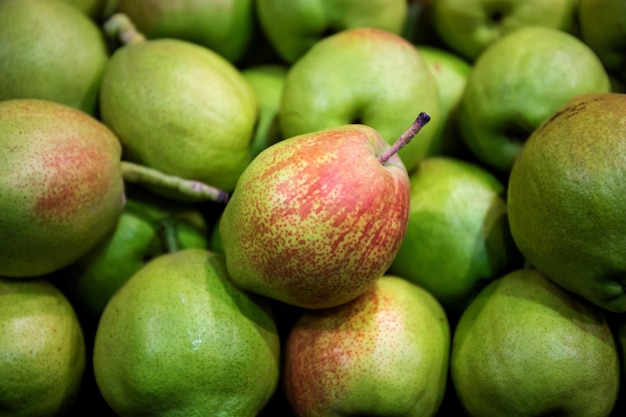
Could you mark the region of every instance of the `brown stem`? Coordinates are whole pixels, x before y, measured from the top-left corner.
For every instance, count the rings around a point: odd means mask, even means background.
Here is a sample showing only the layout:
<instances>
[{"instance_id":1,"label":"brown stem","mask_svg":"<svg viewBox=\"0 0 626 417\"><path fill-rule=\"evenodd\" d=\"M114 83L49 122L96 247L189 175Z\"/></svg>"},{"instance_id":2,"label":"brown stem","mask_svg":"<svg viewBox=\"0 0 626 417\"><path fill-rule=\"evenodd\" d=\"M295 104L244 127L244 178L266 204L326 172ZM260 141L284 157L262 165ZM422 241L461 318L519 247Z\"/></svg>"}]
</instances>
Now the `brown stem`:
<instances>
[{"instance_id":1,"label":"brown stem","mask_svg":"<svg viewBox=\"0 0 626 417\"><path fill-rule=\"evenodd\" d=\"M421 112L410 127L396 140L396 142L377 158L380 163L384 164L388 161L391 156L395 154L402 148L408 144L413 138L430 120L430 115L425 112Z\"/></svg>"}]
</instances>

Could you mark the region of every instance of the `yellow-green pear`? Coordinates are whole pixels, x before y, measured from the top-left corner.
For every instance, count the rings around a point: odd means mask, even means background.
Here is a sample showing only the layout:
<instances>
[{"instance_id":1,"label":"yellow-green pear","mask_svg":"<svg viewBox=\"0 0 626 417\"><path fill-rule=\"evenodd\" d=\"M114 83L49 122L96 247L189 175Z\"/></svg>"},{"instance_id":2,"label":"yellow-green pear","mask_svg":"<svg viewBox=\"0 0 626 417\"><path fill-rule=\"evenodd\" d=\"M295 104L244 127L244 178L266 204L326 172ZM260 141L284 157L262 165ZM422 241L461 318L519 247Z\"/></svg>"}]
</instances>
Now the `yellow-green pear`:
<instances>
[{"instance_id":1,"label":"yellow-green pear","mask_svg":"<svg viewBox=\"0 0 626 417\"><path fill-rule=\"evenodd\" d=\"M626 225L623 214L626 210L626 173L623 168L626 161L626 93L581 94L559 108L536 130L525 144L511 171L508 186L508 212L512 236L528 262L558 284L607 310L622 313L626 312L626 296L622 271L626 271Z\"/></svg>"},{"instance_id":2,"label":"yellow-green pear","mask_svg":"<svg viewBox=\"0 0 626 417\"><path fill-rule=\"evenodd\" d=\"M63 293L48 281L44 279L30 280L16 280L0 277L0 414L4 417L53 417L65 415L77 399L81 388L86 360L86 345L79 319L70 303Z\"/></svg>"},{"instance_id":3,"label":"yellow-green pear","mask_svg":"<svg viewBox=\"0 0 626 417\"><path fill-rule=\"evenodd\" d=\"M460 401L469 416L476 417L512 417L564 415L572 417L609 417L617 399L620 382L620 365L615 339L601 309L582 298L562 288L534 269L518 269L493 281L469 305L459 320L453 335L450 369L453 385Z\"/></svg>"},{"instance_id":4,"label":"yellow-green pear","mask_svg":"<svg viewBox=\"0 0 626 417\"><path fill-rule=\"evenodd\" d=\"M97 111L99 88L105 66L109 58L109 52L102 31L92 19L74 6L61 1L39 0L2 0L0 4L0 93L0 100L20 98L31 98L49 100L68 105L97 117Z\"/></svg>"},{"instance_id":5,"label":"yellow-green pear","mask_svg":"<svg viewBox=\"0 0 626 417\"><path fill-rule=\"evenodd\" d=\"M147 39L135 29L126 16L116 13L106 22L110 33L127 40L113 54L106 67L100 89L100 106L102 121L115 132L123 146L125 159L176 176L202 182L226 191L232 191L239 176L251 159L250 143L252 139L258 111L255 93L236 67L224 58L206 47L187 41L169 38Z\"/></svg>"}]
</instances>

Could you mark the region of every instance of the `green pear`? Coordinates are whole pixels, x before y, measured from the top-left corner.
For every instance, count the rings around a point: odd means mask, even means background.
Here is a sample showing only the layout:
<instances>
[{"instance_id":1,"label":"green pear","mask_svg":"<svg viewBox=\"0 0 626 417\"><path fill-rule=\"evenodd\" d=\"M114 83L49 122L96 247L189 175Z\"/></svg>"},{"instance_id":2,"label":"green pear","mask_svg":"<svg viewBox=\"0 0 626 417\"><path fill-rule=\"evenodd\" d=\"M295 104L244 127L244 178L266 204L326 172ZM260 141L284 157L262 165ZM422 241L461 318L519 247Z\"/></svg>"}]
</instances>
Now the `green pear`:
<instances>
[{"instance_id":1,"label":"green pear","mask_svg":"<svg viewBox=\"0 0 626 417\"><path fill-rule=\"evenodd\" d=\"M0 414L4 417L51 417L64 415L76 401L80 391L86 360L86 345L79 320L71 304L63 294L47 280L16 280L0 277L0 381Z\"/></svg>"},{"instance_id":2,"label":"green pear","mask_svg":"<svg viewBox=\"0 0 626 417\"><path fill-rule=\"evenodd\" d=\"M618 398L620 365L614 337L601 310L586 300L563 289L534 269L519 269L493 281L471 303L460 318L453 335L450 368L452 381L458 396L468 415L475 417L569 416L574 417L608 417Z\"/></svg>"},{"instance_id":3,"label":"green pear","mask_svg":"<svg viewBox=\"0 0 626 417\"><path fill-rule=\"evenodd\" d=\"M137 40L129 35L128 43L121 46L114 52L105 69L100 92L101 120L117 134L123 146L125 159L169 174L202 182L226 191L232 191L239 176L251 159L250 147L257 115L257 104L255 94L238 69L221 56L207 48L184 40L170 39ZM117 14L107 21L112 33L116 23L129 23L121 15ZM130 32L121 30L120 37Z\"/></svg>"},{"instance_id":4,"label":"green pear","mask_svg":"<svg viewBox=\"0 0 626 417\"><path fill-rule=\"evenodd\" d=\"M508 189L508 208L511 231L517 245L528 261L552 280L575 293L608 310L621 313L626 312L626 296L624 288L623 272L626 268L626 260L622 254L626 248L626 225L622 219L625 210L626 176L622 168L626 163L626 155L622 150L626 148L626 95L614 93L580 95L567 102L536 130L526 143L510 174Z\"/></svg>"},{"instance_id":5,"label":"green pear","mask_svg":"<svg viewBox=\"0 0 626 417\"><path fill-rule=\"evenodd\" d=\"M438 0L432 2L433 8L432 16L433 26L447 47L470 61L474 61L493 43L507 34L521 28L532 26L544 27L566 32L572 31L575 26L578 0L527 0L523 1L509 0L494 1L488 0Z\"/></svg>"},{"instance_id":6,"label":"green pear","mask_svg":"<svg viewBox=\"0 0 626 417\"><path fill-rule=\"evenodd\" d=\"M269 146L283 139L280 129L278 118L283 89L288 69L286 66L277 64L265 64L247 67L241 70L241 74L254 90L259 108L259 113L254 135L251 145L252 158Z\"/></svg>"},{"instance_id":7,"label":"green pear","mask_svg":"<svg viewBox=\"0 0 626 417\"><path fill-rule=\"evenodd\" d=\"M444 309L430 293L400 277L387 275L380 278L372 289L350 302L334 308L304 312L290 330L285 344L283 382L289 402L298 417L376 416L381 417L426 417L435 415L442 402L447 382L450 344L450 329Z\"/></svg>"},{"instance_id":8,"label":"green pear","mask_svg":"<svg viewBox=\"0 0 626 417\"><path fill-rule=\"evenodd\" d=\"M260 25L267 38L278 54L285 62L292 64L302 57L309 49L324 38L345 30L364 27L373 28L400 35L407 16L407 0L291 0L287 2L280 0L256 0L256 8Z\"/></svg>"},{"instance_id":9,"label":"green pear","mask_svg":"<svg viewBox=\"0 0 626 417\"><path fill-rule=\"evenodd\" d=\"M471 70L471 64L460 56L440 47L418 44L417 48L433 73L438 86L441 108L440 121L438 125L438 131L432 141L427 155L437 155L441 154L452 155L460 155L463 143L457 128L457 109L462 98L469 74Z\"/></svg>"},{"instance_id":10,"label":"green pear","mask_svg":"<svg viewBox=\"0 0 626 417\"><path fill-rule=\"evenodd\" d=\"M458 121L462 138L476 158L489 168L505 174L509 172L525 141L536 128L568 100L579 94L610 91L610 80L601 62L592 50L580 40L572 35L556 29L541 27L527 27L511 32L489 46L473 64L458 111Z\"/></svg>"},{"instance_id":11,"label":"green pear","mask_svg":"<svg viewBox=\"0 0 626 417\"><path fill-rule=\"evenodd\" d=\"M57 102L35 99L0 100L0 214L0 275L15 277L28 277L46 274L62 268L76 261L103 240L115 227L124 205L124 187L120 163L121 147L117 138L105 125L80 110Z\"/></svg>"},{"instance_id":12,"label":"green pear","mask_svg":"<svg viewBox=\"0 0 626 417\"><path fill-rule=\"evenodd\" d=\"M100 83L109 55L103 34L95 22L75 7L60 1L36 0L2 0L0 4L0 68L0 100L19 98L32 98L50 100L74 107L92 115L96 115Z\"/></svg>"},{"instance_id":13,"label":"green pear","mask_svg":"<svg viewBox=\"0 0 626 417\"><path fill-rule=\"evenodd\" d=\"M159 416L178 416L255 417L269 400L278 385L280 346L275 321L266 299L253 296L233 286L228 276L223 256L201 249L186 249L154 258L128 280L115 294L105 308L96 331L93 356L94 372L99 389L109 406L121 417L144 415Z\"/></svg>"},{"instance_id":14,"label":"green pear","mask_svg":"<svg viewBox=\"0 0 626 417\"><path fill-rule=\"evenodd\" d=\"M399 36L382 30L369 28L356 28L341 32L320 41L295 63L291 66L286 78L279 117L282 134L288 137L353 123L360 123L373 128L391 145L397 139L420 111L427 111L433 120L423 130L418 141L413 141L400 150L399 154L408 171L412 171L418 161L426 155L441 122L441 106L437 82L428 65L415 46Z\"/></svg>"},{"instance_id":15,"label":"green pear","mask_svg":"<svg viewBox=\"0 0 626 417\"><path fill-rule=\"evenodd\" d=\"M506 191L504 185L491 173L479 165L454 158L433 156L423 160L410 176L411 194L409 218L405 237L389 270L423 287L436 297L448 311L461 312L486 284L503 273L522 265L522 258L511 236L507 215Z\"/></svg>"},{"instance_id":16,"label":"green pear","mask_svg":"<svg viewBox=\"0 0 626 417\"><path fill-rule=\"evenodd\" d=\"M134 192L129 195L127 191L126 204L115 229L110 236L73 264L56 274L59 285L82 314L99 317L113 294L136 272L148 261L162 254L189 248L208 248L208 227L203 216L195 206L156 195Z\"/></svg>"},{"instance_id":17,"label":"green pear","mask_svg":"<svg viewBox=\"0 0 626 417\"><path fill-rule=\"evenodd\" d=\"M598 56L609 73L626 83L626 3L622 0L579 0L578 17L580 29L580 37Z\"/></svg>"},{"instance_id":18,"label":"green pear","mask_svg":"<svg viewBox=\"0 0 626 417\"><path fill-rule=\"evenodd\" d=\"M94 19L98 24L105 10L105 5L109 2L118 0L53 0L63 2L73 6L84 13L89 17Z\"/></svg>"},{"instance_id":19,"label":"green pear","mask_svg":"<svg viewBox=\"0 0 626 417\"><path fill-rule=\"evenodd\" d=\"M170 38L185 40L205 47L215 52L229 61L234 62L240 59L252 40L254 4L253 0L231 0L227 1L207 0L118 0L115 12L122 13L128 16L142 33L149 39Z\"/></svg>"},{"instance_id":20,"label":"green pear","mask_svg":"<svg viewBox=\"0 0 626 417\"><path fill-rule=\"evenodd\" d=\"M298 307L311 308L333 307L354 299L368 289L391 265L406 231L409 208L409 178L405 167L396 151L414 136L428 120L428 114L421 113L408 130L391 148L374 129L364 125L347 125L287 138L265 149L248 166L241 177L219 220L220 237L229 272L234 282L242 288Z\"/></svg>"}]
</instances>

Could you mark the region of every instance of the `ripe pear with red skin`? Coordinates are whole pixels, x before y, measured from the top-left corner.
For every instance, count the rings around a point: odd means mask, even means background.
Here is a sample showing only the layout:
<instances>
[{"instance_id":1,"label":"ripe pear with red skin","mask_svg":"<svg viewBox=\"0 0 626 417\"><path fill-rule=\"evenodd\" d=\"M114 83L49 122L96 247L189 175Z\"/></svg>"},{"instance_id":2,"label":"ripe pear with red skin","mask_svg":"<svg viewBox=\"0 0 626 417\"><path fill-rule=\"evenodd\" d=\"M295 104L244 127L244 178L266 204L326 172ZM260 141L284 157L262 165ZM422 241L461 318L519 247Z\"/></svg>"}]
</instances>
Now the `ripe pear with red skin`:
<instances>
[{"instance_id":1,"label":"ripe pear with red skin","mask_svg":"<svg viewBox=\"0 0 626 417\"><path fill-rule=\"evenodd\" d=\"M385 275L378 280L374 288L351 302L330 309L305 311L298 319L288 334L284 350L283 383L288 401L298 417L375 416L380 417L426 417L435 415L442 403L447 383L450 343L450 329L444 308L428 291L398 276Z\"/></svg>"},{"instance_id":2,"label":"ripe pear with red skin","mask_svg":"<svg viewBox=\"0 0 626 417\"><path fill-rule=\"evenodd\" d=\"M296 306L313 309L333 307L354 299L369 289L388 268L396 255L406 231L410 196L409 178L406 169L396 151L408 142L431 117L422 112L412 126L392 147L373 129L364 125L347 125L291 137L268 147L251 162L241 176L219 222L220 234L229 272L234 282L244 289Z\"/></svg>"},{"instance_id":3,"label":"ripe pear with red skin","mask_svg":"<svg viewBox=\"0 0 626 417\"><path fill-rule=\"evenodd\" d=\"M121 145L112 131L96 119L73 107L50 101L34 99L0 100L0 214L0 275L11 277L27 277L47 274L73 263L94 247L114 229L124 206L124 188L121 165Z\"/></svg>"}]
</instances>

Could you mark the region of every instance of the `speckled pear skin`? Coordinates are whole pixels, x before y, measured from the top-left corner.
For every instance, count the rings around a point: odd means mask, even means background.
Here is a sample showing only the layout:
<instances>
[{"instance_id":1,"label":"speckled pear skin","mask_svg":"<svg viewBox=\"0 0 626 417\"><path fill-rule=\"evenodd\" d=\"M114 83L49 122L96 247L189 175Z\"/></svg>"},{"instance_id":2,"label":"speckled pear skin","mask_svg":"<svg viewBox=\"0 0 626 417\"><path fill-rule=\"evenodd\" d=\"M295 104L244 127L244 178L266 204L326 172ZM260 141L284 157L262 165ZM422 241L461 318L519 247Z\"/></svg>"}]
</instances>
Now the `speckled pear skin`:
<instances>
[{"instance_id":1,"label":"speckled pear skin","mask_svg":"<svg viewBox=\"0 0 626 417\"><path fill-rule=\"evenodd\" d=\"M450 367L452 381L461 403L469 415L479 417L565 415L575 417L609 416L618 398L620 377L620 367L615 338L600 308L560 287L534 269L517 269L488 284L466 309L457 324L453 338Z\"/></svg>"},{"instance_id":2,"label":"speckled pear skin","mask_svg":"<svg viewBox=\"0 0 626 417\"><path fill-rule=\"evenodd\" d=\"M425 417L435 415L442 403L447 382L450 341L450 328L444 309L432 295L422 288L400 277L387 275L378 280L374 288L351 302L335 308L305 312L291 329L285 345L283 383L288 400L298 417L374 416L383 417Z\"/></svg>"},{"instance_id":3,"label":"speckled pear skin","mask_svg":"<svg viewBox=\"0 0 626 417\"><path fill-rule=\"evenodd\" d=\"M203 182L226 191L232 191L239 176L251 159L250 144L253 135L258 110L255 93L237 69L222 57L205 47L176 39L155 39L123 46L115 51L108 64L101 85L100 106L102 121L113 130L123 144L125 159L174 175Z\"/></svg>"},{"instance_id":4,"label":"speckled pear skin","mask_svg":"<svg viewBox=\"0 0 626 417\"><path fill-rule=\"evenodd\" d=\"M623 218L626 207L626 172L623 168L626 164L626 94L610 93L592 93L578 95L567 102L539 127L526 142L511 171L507 191L509 224L513 238L527 261L556 283L607 310L619 313L626 313L626 294L623 277L626 270L626 223Z\"/></svg>"},{"instance_id":5,"label":"speckled pear skin","mask_svg":"<svg viewBox=\"0 0 626 417\"><path fill-rule=\"evenodd\" d=\"M297 306L308 308L328 308L347 302L368 290L390 265L398 250L406 230L409 204L409 178L400 157L396 154L384 165L375 158L390 146L373 129L364 125L349 125L284 139L261 152L244 171L219 221L220 234L229 271L234 282L242 288Z\"/></svg>"},{"instance_id":6,"label":"speckled pear skin","mask_svg":"<svg viewBox=\"0 0 626 417\"><path fill-rule=\"evenodd\" d=\"M105 400L120 417L130 417L140 415L194 417L210 416L221 417L255 417L271 396L278 385L280 348L276 325L267 300L240 290L229 280L223 256L201 249L187 249L156 257L129 279L112 298L102 314L95 338L93 359L96 381Z\"/></svg>"},{"instance_id":7,"label":"speckled pear skin","mask_svg":"<svg viewBox=\"0 0 626 417\"><path fill-rule=\"evenodd\" d=\"M17 417L30 416L44 416L49 417L61 415L73 404L79 392L85 366L85 343L83 333L73 307L61 292L46 280L32 280L28 281L14 280L0 277L0 352L0 409L3 416Z\"/></svg>"},{"instance_id":8,"label":"speckled pear skin","mask_svg":"<svg viewBox=\"0 0 626 417\"><path fill-rule=\"evenodd\" d=\"M123 209L124 201L124 188L120 166L121 146L114 134L100 122L83 112L62 104L37 99L14 99L0 102L0 213L0 275L12 277L28 277L46 274L71 264L92 248L113 230Z\"/></svg>"},{"instance_id":9,"label":"speckled pear skin","mask_svg":"<svg viewBox=\"0 0 626 417\"><path fill-rule=\"evenodd\" d=\"M72 5L56 0L3 0L0 4L0 46L0 100L19 98L34 98L45 99L69 105L92 115L97 116L97 109L99 86L109 54L103 34L96 22Z\"/></svg>"}]
</instances>

